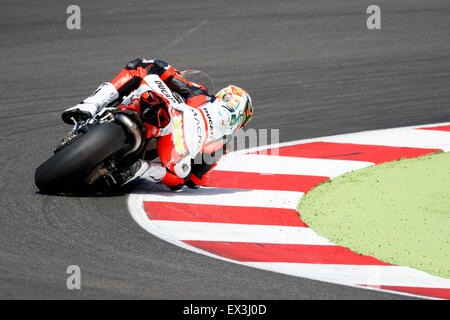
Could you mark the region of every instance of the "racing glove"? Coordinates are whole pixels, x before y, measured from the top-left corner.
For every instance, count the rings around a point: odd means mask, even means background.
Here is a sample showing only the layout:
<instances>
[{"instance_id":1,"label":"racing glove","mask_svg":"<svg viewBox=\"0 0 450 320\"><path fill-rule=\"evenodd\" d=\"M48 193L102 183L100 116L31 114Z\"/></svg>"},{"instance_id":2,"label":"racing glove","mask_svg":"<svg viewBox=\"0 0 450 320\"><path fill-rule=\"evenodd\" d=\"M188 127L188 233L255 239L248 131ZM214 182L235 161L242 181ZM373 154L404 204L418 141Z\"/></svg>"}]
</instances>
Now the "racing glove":
<instances>
[{"instance_id":1,"label":"racing glove","mask_svg":"<svg viewBox=\"0 0 450 320\"><path fill-rule=\"evenodd\" d=\"M189 188L192 189L198 189L201 187L198 185L190 179L184 184Z\"/></svg>"},{"instance_id":2,"label":"racing glove","mask_svg":"<svg viewBox=\"0 0 450 320\"><path fill-rule=\"evenodd\" d=\"M164 128L168 124L170 119L167 105L163 98L154 92L149 90L140 95L140 111L141 117L143 121L152 125L159 128Z\"/></svg>"},{"instance_id":3,"label":"racing glove","mask_svg":"<svg viewBox=\"0 0 450 320\"><path fill-rule=\"evenodd\" d=\"M162 179L161 178L160 182L168 187L173 191L175 191L181 189L184 184L185 180L170 172L171 171L166 171L166 173Z\"/></svg>"}]
</instances>

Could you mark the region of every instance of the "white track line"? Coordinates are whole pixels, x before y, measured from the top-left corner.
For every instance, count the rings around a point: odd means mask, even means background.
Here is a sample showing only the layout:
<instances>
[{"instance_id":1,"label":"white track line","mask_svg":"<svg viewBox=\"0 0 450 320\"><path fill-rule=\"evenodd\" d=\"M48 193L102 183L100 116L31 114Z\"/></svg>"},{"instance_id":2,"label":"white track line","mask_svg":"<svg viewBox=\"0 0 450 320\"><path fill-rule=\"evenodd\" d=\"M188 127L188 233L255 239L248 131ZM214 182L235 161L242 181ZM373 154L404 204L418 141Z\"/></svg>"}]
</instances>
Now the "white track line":
<instances>
[{"instance_id":1,"label":"white track line","mask_svg":"<svg viewBox=\"0 0 450 320\"><path fill-rule=\"evenodd\" d=\"M372 145L377 145L399 147L426 148L439 149L446 151L450 151L450 132L425 130L408 129L404 130L398 129L391 129L383 131L362 132L356 134L339 136L326 138L324 141L329 142L348 143Z\"/></svg>"},{"instance_id":2,"label":"white track line","mask_svg":"<svg viewBox=\"0 0 450 320\"><path fill-rule=\"evenodd\" d=\"M146 189L149 194L140 194L140 201L157 201L166 202L191 203L217 205L229 205L249 207L285 208L290 209L296 209L299 201L303 193L299 192L287 191L257 190L235 189L207 188L202 188L194 190L183 188L181 192L172 192L165 190L162 193L159 188L152 189Z\"/></svg>"},{"instance_id":3,"label":"white track line","mask_svg":"<svg viewBox=\"0 0 450 320\"><path fill-rule=\"evenodd\" d=\"M357 265L317 264L291 263L265 262L248 262L247 265L267 270L279 272L300 277L304 277L337 283L368 285L389 286L396 286L440 288L450 288L450 279L445 279L431 275L427 273L407 267L401 266Z\"/></svg>"},{"instance_id":4,"label":"white track line","mask_svg":"<svg viewBox=\"0 0 450 320\"><path fill-rule=\"evenodd\" d=\"M448 284L443 282L449 279L438 278L418 270L400 266L380 266L317 264L287 263L253 262L242 262L226 258L192 246L173 238L173 233L156 227L153 220L148 219L138 194L131 194L133 201L128 202L129 209L132 216L139 225L150 233L172 244L193 252L204 255L224 261L251 267L260 268L269 271L300 277L308 279L340 284L341 285L355 287L359 284L388 285L392 285L409 284L406 286L417 287L448 288ZM418 296L412 294L396 291L366 287L361 287L368 290L372 290L408 296ZM377 281L383 279L383 284ZM407 281L403 280L406 276Z\"/></svg>"},{"instance_id":5,"label":"white track line","mask_svg":"<svg viewBox=\"0 0 450 320\"><path fill-rule=\"evenodd\" d=\"M311 229L298 227L246 225L161 221L149 220L143 206L143 201L155 201L244 206L284 208L296 209L298 200L304 193L285 191L250 190L203 188L197 190L190 190L185 188L180 192L168 192L164 186L146 184L129 197L128 205L132 216L138 224L151 233L171 243L189 250L222 260L239 264L311 279L353 286L361 285L422 287L437 288L450 288L450 280L434 276L411 268L398 266L375 266L253 262L240 262L219 256L186 244L179 240L192 240L237 241L249 242L300 243L331 244L328 240L317 235ZM333 177L342 173L368 166L371 162L314 159L253 155L242 156L242 154L266 149L320 141L422 148L434 148L450 151L450 133L437 131L413 130L417 128L448 125L448 122L402 128L378 130L296 141L238 151L226 156L218 166L219 170L290 174L315 175ZM380 290L406 295L411 295L402 292L386 290ZM376 290L372 288L365 289Z\"/></svg>"},{"instance_id":6,"label":"white track line","mask_svg":"<svg viewBox=\"0 0 450 320\"><path fill-rule=\"evenodd\" d=\"M269 225L251 225L241 224L219 223L195 222L153 220L154 226L160 229L161 232L173 234L174 239L182 241L185 240L211 241L240 242L268 243L281 244L325 245L334 245L327 239L318 235L312 230L306 227L271 226Z\"/></svg>"},{"instance_id":7,"label":"white track line","mask_svg":"<svg viewBox=\"0 0 450 320\"><path fill-rule=\"evenodd\" d=\"M236 151L231 153L227 156L235 156L247 153L253 153L259 151L275 148L315 142L328 142L335 141L343 143L354 135L363 135L370 136L374 134L382 134L383 132L391 134L394 134L400 130L402 131L407 130L414 130L418 128L432 127L445 126L450 125L450 122L442 122L444 123L439 123L419 125L404 127L388 129L380 129L354 133L349 133L337 135L330 136L296 140L287 142L279 143L268 145L255 147L248 149ZM450 142L447 139L442 146L437 148L449 151L446 148ZM422 148L430 148L428 141L425 146L422 146ZM428 130L416 130L422 132ZM447 133L441 131L441 133ZM430 142L434 144L436 142ZM368 144L367 142L362 144ZM447 134L450 134L448 131Z\"/></svg>"},{"instance_id":8,"label":"white track line","mask_svg":"<svg viewBox=\"0 0 450 320\"><path fill-rule=\"evenodd\" d=\"M264 155L259 155L249 154L247 155L242 155L225 158L219 162L216 168L217 170L226 171L255 172L265 174L280 174L303 175L334 177L350 171L364 168L374 164L371 162L362 161L340 160L318 159Z\"/></svg>"}]
</instances>

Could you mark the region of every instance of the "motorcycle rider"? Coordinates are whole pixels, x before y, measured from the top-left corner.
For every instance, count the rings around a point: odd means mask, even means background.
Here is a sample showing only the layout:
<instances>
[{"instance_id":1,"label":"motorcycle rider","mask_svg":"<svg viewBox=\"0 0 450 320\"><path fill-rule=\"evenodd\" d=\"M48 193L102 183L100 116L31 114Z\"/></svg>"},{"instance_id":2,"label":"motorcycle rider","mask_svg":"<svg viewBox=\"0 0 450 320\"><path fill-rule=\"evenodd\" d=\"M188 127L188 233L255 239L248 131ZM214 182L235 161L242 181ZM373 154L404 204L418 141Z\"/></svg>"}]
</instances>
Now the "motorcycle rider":
<instances>
[{"instance_id":1,"label":"motorcycle rider","mask_svg":"<svg viewBox=\"0 0 450 320\"><path fill-rule=\"evenodd\" d=\"M174 190L180 189L184 185L194 189L206 184L209 175L222 155L226 153L231 136L250 121L253 111L251 98L245 90L232 85L222 89L215 95L210 94L203 85L188 81L181 76L180 72L162 60L147 60L138 58L129 62L121 72L110 82L103 83L92 95L76 105L64 111L62 115L63 121L70 124L88 120L104 108L120 101L119 109L136 111L147 127L147 138L157 137L157 150L161 162L149 161L141 158L115 178L122 185L139 178L162 183ZM170 91L176 92L185 100L185 104L178 103Z\"/></svg>"}]
</instances>

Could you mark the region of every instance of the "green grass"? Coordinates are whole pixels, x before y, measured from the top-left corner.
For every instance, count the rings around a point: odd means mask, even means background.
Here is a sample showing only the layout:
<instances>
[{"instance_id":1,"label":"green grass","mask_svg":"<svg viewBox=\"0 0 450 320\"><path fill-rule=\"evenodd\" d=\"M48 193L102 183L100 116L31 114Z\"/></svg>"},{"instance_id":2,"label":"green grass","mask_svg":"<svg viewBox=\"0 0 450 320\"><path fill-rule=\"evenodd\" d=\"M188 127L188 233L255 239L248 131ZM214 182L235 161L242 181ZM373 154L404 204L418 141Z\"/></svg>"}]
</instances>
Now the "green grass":
<instances>
[{"instance_id":1,"label":"green grass","mask_svg":"<svg viewBox=\"0 0 450 320\"><path fill-rule=\"evenodd\" d=\"M298 208L300 217L315 231L338 245L344 246L360 254L369 255L391 264L409 266L438 276L450 278L450 153L439 152L412 159L404 159L365 168L345 174L316 186L301 199Z\"/></svg>"}]
</instances>

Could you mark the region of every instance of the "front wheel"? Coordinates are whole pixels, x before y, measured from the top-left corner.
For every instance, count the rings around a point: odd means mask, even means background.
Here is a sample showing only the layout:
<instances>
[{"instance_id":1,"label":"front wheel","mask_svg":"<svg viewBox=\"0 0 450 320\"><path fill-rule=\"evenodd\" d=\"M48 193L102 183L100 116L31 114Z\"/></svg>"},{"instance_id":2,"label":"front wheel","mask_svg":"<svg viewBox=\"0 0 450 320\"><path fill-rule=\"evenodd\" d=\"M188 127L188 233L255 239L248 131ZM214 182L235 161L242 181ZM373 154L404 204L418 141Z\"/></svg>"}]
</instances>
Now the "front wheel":
<instances>
[{"instance_id":1,"label":"front wheel","mask_svg":"<svg viewBox=\"0 0 450 320\"><path fill-rule=\"evenodd\" d=\"M93 168L117 152L120 151L126 147L126 136L121 126L115 123L109 122L97 126L55 154L36 169L35 176L35 183L41 192L48 193L60 192L64 187L73 185L83 180Z\"/></svg>"}]
</instances>

